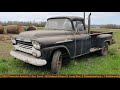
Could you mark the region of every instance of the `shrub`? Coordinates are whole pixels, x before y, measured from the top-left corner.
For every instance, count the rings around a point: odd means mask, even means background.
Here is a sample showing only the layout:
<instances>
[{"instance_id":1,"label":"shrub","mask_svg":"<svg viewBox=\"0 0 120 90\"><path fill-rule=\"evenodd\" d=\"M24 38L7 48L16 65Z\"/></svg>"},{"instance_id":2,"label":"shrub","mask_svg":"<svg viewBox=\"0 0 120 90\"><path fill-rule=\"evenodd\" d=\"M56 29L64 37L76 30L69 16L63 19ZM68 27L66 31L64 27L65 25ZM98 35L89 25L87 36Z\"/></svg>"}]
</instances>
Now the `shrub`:
<instances>
[{"instance_id":1,"label":"shrub","mask_svg":"<svg viewBox=\"0 0 120 90\"><path fill-rule=\"evenodd\" d=\"M120 25L112 24L108 24L106 25L99 26L102 28L113 29L120 29Z\"/></svg>"}]
</instances>

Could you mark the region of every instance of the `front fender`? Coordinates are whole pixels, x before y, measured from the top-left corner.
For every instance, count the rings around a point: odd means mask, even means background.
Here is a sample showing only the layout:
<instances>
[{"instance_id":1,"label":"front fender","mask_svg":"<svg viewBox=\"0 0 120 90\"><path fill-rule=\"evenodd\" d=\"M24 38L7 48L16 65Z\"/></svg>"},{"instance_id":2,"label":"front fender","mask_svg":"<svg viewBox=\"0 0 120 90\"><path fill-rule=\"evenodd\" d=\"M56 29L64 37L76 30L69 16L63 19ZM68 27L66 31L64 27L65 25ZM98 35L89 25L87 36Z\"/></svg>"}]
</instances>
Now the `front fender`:
<instances>
[{"instance_id":1,"label":"front fender","mask_svg":"<svg viewBox=\"0 0 120 90\"><path fill-rule=\"evenodd\" d=\"M53 52L56 50L64 50L62 49L66 50L67 54L68 52L69 57L71 57L70 53L66 46L62 45L58 45L60 46L54 46L45 48L41 50L42 56L42 58L48 61L51 61Z\"/></svg>"}]
</instances>

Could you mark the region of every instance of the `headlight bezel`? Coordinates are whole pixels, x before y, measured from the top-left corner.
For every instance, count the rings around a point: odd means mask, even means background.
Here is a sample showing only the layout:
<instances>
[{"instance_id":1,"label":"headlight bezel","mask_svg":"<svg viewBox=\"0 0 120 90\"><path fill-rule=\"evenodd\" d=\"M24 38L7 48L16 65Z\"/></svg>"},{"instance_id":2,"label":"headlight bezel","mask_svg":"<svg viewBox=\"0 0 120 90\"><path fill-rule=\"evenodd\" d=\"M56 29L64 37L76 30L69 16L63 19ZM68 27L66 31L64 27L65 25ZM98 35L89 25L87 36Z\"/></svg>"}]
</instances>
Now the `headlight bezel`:
<instances>
[{"instance_id":1,"label":"headlight bezel","mask_svg":"<svg viewBox=\"0 0 120 90\"><path fill-rule=\"evenodd\" d=\"M11 40L13 44L16 44L17 43L15 38L13 37L12 36Z\"/></svg>"},{"instance_id":2,"label":"headlight bezel","mask_svg":"<svg viewBox=\"0 0 120 90\"><path fill-rule=\"evenodd\" d=\"M36 41L33 40L32 43L33 47L36 49L40 50L41 48L41 44Z\"/></svg>"}]
</instances>

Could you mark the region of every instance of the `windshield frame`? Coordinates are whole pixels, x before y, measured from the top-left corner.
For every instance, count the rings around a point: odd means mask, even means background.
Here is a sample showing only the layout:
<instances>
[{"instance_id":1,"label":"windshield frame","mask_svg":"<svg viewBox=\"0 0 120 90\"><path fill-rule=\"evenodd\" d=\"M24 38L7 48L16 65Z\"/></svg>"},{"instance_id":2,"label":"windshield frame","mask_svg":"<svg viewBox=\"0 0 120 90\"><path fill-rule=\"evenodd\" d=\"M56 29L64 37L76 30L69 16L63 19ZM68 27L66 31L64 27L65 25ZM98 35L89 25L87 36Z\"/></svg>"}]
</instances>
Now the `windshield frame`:
<instances>
[{"instance_id":1,"label":"windshield frame","mask_svg":"<svg viewBox=\"0 0 120 90\"><path fill-rule=\"evenodd\" d=\"M67 19L71 22L72 28L72 30L67 30L70 31L75 31L73 23L71 19L69 18L51 18L47 19L47 21L48 23L48 20L57 19ZM68 29L63 29L66 30ZM59 30L59 29L58 28L58 30ZM62 30L62 29L61 28L61 30Z\"/></svg>"}]
</instances>

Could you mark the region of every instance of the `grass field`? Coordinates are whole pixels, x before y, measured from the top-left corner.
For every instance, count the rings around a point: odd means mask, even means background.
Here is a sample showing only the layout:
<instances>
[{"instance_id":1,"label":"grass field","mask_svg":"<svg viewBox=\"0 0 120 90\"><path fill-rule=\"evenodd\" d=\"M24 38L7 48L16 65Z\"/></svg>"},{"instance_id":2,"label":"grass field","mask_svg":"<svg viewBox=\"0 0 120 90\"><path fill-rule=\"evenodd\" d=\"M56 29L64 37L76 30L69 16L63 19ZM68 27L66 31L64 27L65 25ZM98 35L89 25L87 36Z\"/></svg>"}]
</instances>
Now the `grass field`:
<instances>
[{"instance_id":1,"label":"grass field","mask_svg":"<svg viewBox=\"0 0 120 90\"><path fill-rule=\"evenodd\" d=\"M61 70L60 74L93 74L120 74L120 30L110 29L112 30L102 29L92 29L94 30L109 31L113 31L114 33L114 39L116 40L116 44L113 45L109 47L109 52L107 56L99 56L94 53L93 53L71 60L70 61L68 64L63 66ZM6 34L4 35L0 35L0 74L51 74L50 69L49 69L45 67L38 67L27 64L17 59L15 59L12 57L11 57L9 53L12 47L11 41L10 40L10 36L12 36L8 34L7 36ZM4 39L3 36L5 37ZM2 37L2 40L1 38Z\"/></svg>"}]
</instances>

